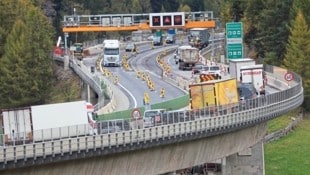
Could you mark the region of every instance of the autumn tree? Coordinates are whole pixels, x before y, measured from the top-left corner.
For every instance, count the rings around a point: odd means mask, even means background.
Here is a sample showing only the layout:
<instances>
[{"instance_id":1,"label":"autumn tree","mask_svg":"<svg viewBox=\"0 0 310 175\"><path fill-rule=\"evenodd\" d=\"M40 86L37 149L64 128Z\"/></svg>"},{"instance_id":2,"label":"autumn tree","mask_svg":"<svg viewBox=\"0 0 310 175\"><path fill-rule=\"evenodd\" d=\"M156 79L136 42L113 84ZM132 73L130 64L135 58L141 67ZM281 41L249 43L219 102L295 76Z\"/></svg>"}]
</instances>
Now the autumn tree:
<instances>
[{"instance_id":1,"label":"autumn tree","mask_svg":"<svg viewBox=\"0 0 310 175\"><path fill-rule=\"evenodd\" d=\"M310 62L309 58L310 52L310 33L309 29L302 12L299 10L294 21L291 26L290 34L287 46L286 47L286 52L283 63L284 67L295 72L301 76L303 80L304 91L305 97L304 106L306 110L310 110Z\"/></svg>"}]
</instances>

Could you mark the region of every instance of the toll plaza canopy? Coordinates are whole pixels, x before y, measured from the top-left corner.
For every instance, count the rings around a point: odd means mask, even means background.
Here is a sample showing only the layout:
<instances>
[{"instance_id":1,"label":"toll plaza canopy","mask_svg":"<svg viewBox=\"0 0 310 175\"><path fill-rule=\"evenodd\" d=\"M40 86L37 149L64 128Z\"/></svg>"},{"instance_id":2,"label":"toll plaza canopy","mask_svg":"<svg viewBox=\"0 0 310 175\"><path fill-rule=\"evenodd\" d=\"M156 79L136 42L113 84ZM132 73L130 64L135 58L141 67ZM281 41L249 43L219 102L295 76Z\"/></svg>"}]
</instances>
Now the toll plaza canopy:
<instances>
[{"instance_id":1,"label":"toll plaza canopy","mask_svg":"<svg viewBox=\"0 0 310 175\"><path fill-rule=\"evenodd\" d=\"M211 28L215 27L215 23L212 11L205 11L201 12L174 12L160 13L138 14L115 14L93 15L78 15L64 16L63 27L63 32L67 33L72 32L85 32L118 31L127 31L144 30L157 29L180 28L184 29L197 28Z\"/></svg>"}]
</instances>

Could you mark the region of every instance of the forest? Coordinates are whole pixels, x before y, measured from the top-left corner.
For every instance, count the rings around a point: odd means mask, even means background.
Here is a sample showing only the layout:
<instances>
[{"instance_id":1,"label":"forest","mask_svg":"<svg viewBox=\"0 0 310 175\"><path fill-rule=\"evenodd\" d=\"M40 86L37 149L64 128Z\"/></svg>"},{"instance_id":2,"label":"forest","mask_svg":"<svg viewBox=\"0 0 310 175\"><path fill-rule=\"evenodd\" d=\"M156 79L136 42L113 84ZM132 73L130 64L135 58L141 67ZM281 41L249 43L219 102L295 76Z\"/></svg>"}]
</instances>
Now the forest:
<instances>
[{"instance_id":1,"label":"forest","mask_svg":"<svg viewBox=\"0 0 310 175\"><path fill-rule=\"evenodd\" d=\"M213 11L215 17L225 26L225 22L243 22L244 43L248 51L247 55L265 64L269 64L284 67L297 73L302 76L304 89L305 98L303 106L305 110L310 110L310 61L310 33L309 29L310 19L310 0L282 0L280 1L268 0L147 0L68 0L64 1L60 0L0 0L0 66L0 108L6 108L32 105L45 103L51 96L51 92L53 76L51 52L59 35L64 35L61 33L63 16L73 14L73 9L76 9L76 13L85 15L90 14L144 13L165 12ZM100 33L88 33L81 36L85 40L100 36Z\"/></svg>"}]
</instances>

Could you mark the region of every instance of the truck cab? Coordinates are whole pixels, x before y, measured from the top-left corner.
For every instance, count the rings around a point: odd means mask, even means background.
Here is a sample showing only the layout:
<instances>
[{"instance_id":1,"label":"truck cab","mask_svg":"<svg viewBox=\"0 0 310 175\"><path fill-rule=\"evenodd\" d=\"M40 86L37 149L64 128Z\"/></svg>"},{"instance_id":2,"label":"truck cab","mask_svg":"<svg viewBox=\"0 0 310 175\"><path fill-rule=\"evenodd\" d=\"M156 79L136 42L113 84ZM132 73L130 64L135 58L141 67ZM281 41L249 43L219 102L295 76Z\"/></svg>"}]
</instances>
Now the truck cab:
<instances>
[{"instance_id":1,"label":"truck cab","mask_svg":"<svg viewBox=\"0 0 310 175\"><path fill-rule=\"evenodd\" d=\"M105 40L103 44L104 45L103 58L103 65L101 66L121 66L120 49L120 45L118 40Z\"/></svg>"},{"instance_id":2,"label":"truck cab","mask_svg":"<svg viewBox=\"0 0 310 175\"><path fill-rule=\"evenodd\" d=\"M159 46L163 45L163 37L161 36L154 36L153 39L153 45L155 46Z\"/></svg>"}]
</instances>

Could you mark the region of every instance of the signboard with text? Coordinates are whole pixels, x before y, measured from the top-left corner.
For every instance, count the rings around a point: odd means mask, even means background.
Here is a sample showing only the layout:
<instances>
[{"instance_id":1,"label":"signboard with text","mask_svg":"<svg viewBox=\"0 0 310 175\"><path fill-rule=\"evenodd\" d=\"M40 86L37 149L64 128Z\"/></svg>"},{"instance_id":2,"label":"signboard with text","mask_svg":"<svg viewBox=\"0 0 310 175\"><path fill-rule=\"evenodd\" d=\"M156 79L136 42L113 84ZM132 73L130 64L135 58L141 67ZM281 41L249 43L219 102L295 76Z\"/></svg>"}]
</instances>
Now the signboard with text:
<instances>
[{"instance_id":1,"label":"signboard with text","mask_svg":"<svg viewBox=\"0 0 310 175\"><path fill-rule=\"evenodd\" d=\"M243 34L242 23L240 22L229 22L231 23L226 23L226 35L227 43L242 43Z\"/></svg>"},{"instance_id":2,"label":"signboard with text","mask_svg":"<svg viewBox=\"0 0 310 175\"><path fill-rule=\"evenodd\" d=\"M230 59L234 59L243 58L243 48L242 43L235 43L231 44L227 44L226 51L227 49L227 58Z\"/></svg>"},{"instance_id":3,"label":"signboard with text","mask_svg":"<svg viewBox=\"0 0 310 175\"><path fill-rule=\"evenodd\" d=\"M227 59L236 59L243 58L243 39L242 41L243 35L243 31L242 22L228 22L230 23L226 23L226 53Z\"/></svg>"}]
</instances>

